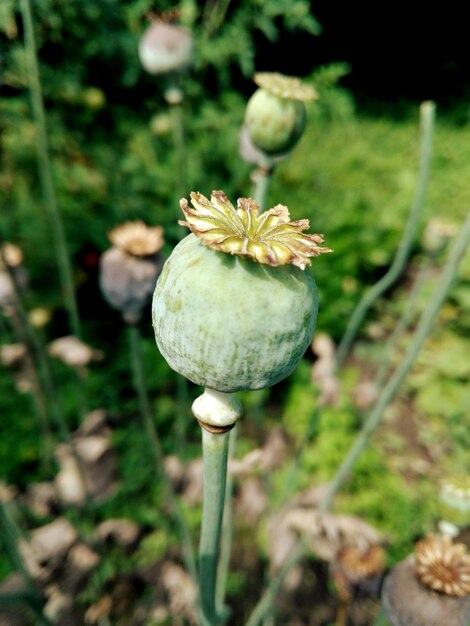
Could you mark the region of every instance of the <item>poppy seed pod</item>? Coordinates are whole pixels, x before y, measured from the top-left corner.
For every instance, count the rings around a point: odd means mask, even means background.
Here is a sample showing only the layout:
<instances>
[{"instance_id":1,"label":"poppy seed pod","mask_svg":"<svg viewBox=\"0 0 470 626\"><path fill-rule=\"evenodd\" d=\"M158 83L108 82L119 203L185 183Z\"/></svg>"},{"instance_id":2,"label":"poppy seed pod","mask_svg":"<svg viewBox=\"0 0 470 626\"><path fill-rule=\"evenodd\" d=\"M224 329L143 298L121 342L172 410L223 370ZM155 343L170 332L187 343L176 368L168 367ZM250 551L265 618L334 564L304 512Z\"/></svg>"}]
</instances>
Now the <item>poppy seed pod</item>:
<instances>
[{"instance_id":1,"label":"poppy seed pod","mask_svg":"<svg viewBox=\"0 0 470 626\"><path fill-rule=\"evenodd\" d=\"M443 480L439 494L439 511L443 519L459 527L462 527L470 524L470 475L460 475L450 476Z\"/></svg>"},{"instance_id":2,"label":"poppy seed pod","mask_svg":"<svg viewBox=\"0 0 470 626\"><path fill-rule=\"evenodd\" d=\"M109 238L114 245L101 256L99 281L101 290L108 303L121 312L126 322L131 324L136 323L140 320L143 308L150 300L156 280L162 268L163 260L158 253L163 244L162 228L158 227L149 228L142 221L126 223L116 228L109 233Z\"/></svg>"},{"instance_id":3,"label":"poppy seed pod","mask_svg":"<svg viewBox=\"0 0 470 626\"><path fill-rule=\"evenodd\" d=\"M299 139L303 132L306 124L306 115L305 102L317 99L316 91L310 86L304 85L296 78L288 77L275 73L257 73L253 80L259 85L259 89L253 94L247 104L244 123L248 130L252 143L260 150L271 156L281 155L292 149Z\"/></svg>"},{"instance_id":4,"label":"poppy seed pod","mask_svg":"<svg viewBox=\"0 0 470 626\"><path fill-rule=\"evenodd\" d=\"M182 223L193 232L179 243L167 261L155 289L152 310L156 341L160 351L172 368L196 384L221 392L259 389L273 385L291 373L309 345L316 324L318 297L311 271L302 271L309 263L309 258L330 250L317 245L324 241L321 235L307 235L300 232L309 226L307 221L290 222L287 208L280 205L258 216L258 206L253 199L239 199L236 210L222 191L214 191L210 201L199 193L191 193L193 208L183 199L180 205L188 221Z\"/></svg>"},{"instance_id":5,"label":"poppy seed pod","mask_svg":"<svg viewBox=\"0 0 470 626\"><path fill-rule=\"evenodd\" d=\"M139 57L143 67L149 74L164 74L181 71L185 69L191 64L193 55L193 42L191 34L185 29L170 23L159 20L155 20L144 33L139 44Z\"/></svg>"},{"instance_id":6,"label":"poppy seed pod","mask_svg":"<svg viewBox=\"0 0 470 626\"><path fill-rule=\"evenodd\" d=\"M387 618L392 626L467 626L470 615L470 583L468 579L470 572L470 556L465 554L465 546L461 544L453 544L449 536L438 537L431 534L425 541L417 542L416 551L394 567L386 578L382 591L382 601Z\"/></svg>"}]
</instances>

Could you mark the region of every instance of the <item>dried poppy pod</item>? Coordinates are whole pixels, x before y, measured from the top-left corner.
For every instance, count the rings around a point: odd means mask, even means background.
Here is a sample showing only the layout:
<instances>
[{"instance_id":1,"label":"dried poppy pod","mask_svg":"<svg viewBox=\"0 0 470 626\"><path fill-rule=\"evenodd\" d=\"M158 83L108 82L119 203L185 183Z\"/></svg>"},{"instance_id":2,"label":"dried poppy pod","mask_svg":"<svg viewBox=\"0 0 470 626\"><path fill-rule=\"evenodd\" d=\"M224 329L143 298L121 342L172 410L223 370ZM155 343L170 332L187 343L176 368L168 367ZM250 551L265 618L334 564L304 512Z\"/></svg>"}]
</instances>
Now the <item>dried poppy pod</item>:
<instances>
[{"instance_id":1,"label":"dried poppy pod","mask_svg":"<svg viewBox=\"0 0 470 626\"><path fill-rule=\"evenodd\" d=\"M430 535L426 540L417 543L415 552L396 565L386 579L382 592L382 600L386 615L392 626L467 626L470 615L470 557L463 544L453 544L451 537Z\"/></svg>"},{"instance_id":2,"label":"dried poppy pod","mask_svg":"<svg viewBox=\"0 0 470 626\"><path fill-rule=\"evenodd\" d=\"M271 156L281 155L292 149L299 139L303 132L306 124L306 115L305 102L312 101L318 97L314 88L308 85L302 84L300 80L294 77L289 77L276 73L256 73L253 79L259 87L251 97L247 104L244 123L249 132L250 138L255 147Z\"/></svg>"},{"instance_id":3,"label":"dried poppy pod","mask_svg":"<svg viewBox=\"0 0 470 626\"><path fill-rule=\"evenodd\" d=\"M144 306L149 302L154 288L155 283L163 264L159 251L164 244L163 229L159 227L148 227L141 221L123 223L108 234L113 246L100 257L100 287L105 298L110 305L120 311L128 324L135 324L140 320Z\"/></svg>"},{"instance_id":4,"label":"dried poppy pod","mask_svg":"<svg viewBox=\"0 0 470 626\"><path fill-rule=\"evenodd\" d=\"M318 296L312 273L304 270L310 263L309 257L330 251L318 245L324 241L322 235L302 233L310 225L306 219L290 223L287 207L279 205L259 216L256 201L249 198L239 199L236 210L222 191L213 191L210 201L200 193L191 193L192 209L184 198L180 204L187 221L181 222L193 232L179 243L167 261L155 289L152 311L156 342L162 354L172 368L196 384L221 392L259 389L273 385L291 373L309 345L315 327L318 305Z\"/></svg>"},{"instance_id":5,"label":"dried poppy pod","mask_svg":"<svg viewBox=\"0 0 470 626\"><path fill-rule=\"evenodd\" d=\"M185 69L191 64L193 57L193 40L190 32L183 28L173 24L157 19L150 25L144 33L140 41L138 50L141 63L145 70L151 74L165 74L179 72Z\"/></svg>"}]
</instances>

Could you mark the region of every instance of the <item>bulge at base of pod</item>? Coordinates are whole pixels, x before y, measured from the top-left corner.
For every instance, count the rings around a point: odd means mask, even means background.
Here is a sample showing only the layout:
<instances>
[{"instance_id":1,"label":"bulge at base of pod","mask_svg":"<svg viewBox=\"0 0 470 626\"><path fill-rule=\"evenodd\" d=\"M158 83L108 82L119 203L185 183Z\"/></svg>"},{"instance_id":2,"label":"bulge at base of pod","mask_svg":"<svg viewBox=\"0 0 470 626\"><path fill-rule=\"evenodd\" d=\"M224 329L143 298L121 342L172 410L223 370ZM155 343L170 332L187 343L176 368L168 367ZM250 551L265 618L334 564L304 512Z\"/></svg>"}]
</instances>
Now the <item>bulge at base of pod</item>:
<instances>
[{"instance_id":1,"label":"bulge at base of pod","mask_svg":"<svg viewBox=\"0 0 470 626\"><path fill-rule=\"evenodd\" d=\"M309 268L310 258L331 250L319 245L324 242L322 235L302 233L310 226L307 220L290 221L287 207L279 205L261 214L255 201L250 198L240 198L235 209L222 191L214 191L209 199L199 193L191 193L192 208L184 198L180 204L187 221L181 222L193 231L177 245L168 259L158 280L153 297L152 316L157 345L170 367L198 385L225 393L269 387L287 377L295 368L311 341L317 318L318 296L314 278Z\"/></svg>"}]
</instances>

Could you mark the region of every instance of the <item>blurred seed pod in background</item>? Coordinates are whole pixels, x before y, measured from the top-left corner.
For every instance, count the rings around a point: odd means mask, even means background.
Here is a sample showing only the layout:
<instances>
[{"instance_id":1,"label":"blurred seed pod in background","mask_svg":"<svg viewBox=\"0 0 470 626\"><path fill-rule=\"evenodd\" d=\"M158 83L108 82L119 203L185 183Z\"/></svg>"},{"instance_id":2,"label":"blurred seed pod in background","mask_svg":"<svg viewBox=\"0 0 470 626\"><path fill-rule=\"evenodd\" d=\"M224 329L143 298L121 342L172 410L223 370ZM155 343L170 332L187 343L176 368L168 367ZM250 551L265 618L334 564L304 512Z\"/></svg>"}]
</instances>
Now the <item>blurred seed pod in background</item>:
<instances>
[{"instance_id":1,"label":"blurred seed pod in background","mask_svg":"<svg viewBox=\"0 0 470 626\"><path fill-rule=\"evenodd\" d=\"M285 76L279 73L255 73L254 82L260 86L251 97L246 107L244 124L248 130L251 141L256 148L271 156L279 156L291 150L300 138L305 128L307 117L305 103L319 98L313 86L302 84L298 78Z\"/></svg>"},{"instance_id":2,"label":"blurred seed pod in background","mask_svg":"<svg viewBox=\"0 0 470 626\"><path fill-rule=\"evenodd\" d=\"M145 70L149 73L154 75L174 73L183 71L191 65L193 58L193 41L191 33L187 30L179 26L157 19L151 23L140 39L138 51L140 60Z\"/></svg>"},{"instance_id":3,"label":"blurred seed pod in background","mask_svg":"<svg viewBox=\"0 0 470 626\"><path fill-rule=\"evenodd\" d=\"M438 497L439 505L438 509L441 516L444 520L453 524L458 527L470 526L470 475L463 474L450 476L442 481Z\"/></svg>"},{"instance_id":4,"label":"blurred seed pod in background","mask_svg":"<svg viewBox=\"0 0 470 626\"><path fill-rule=\"evenodd\" d=\"M108 236L113 246L100 257L100 267L99 284L104 297L111 306L121 312L125 321L130 324L138 323L141 317L143 308L149 302L154 289L155 283L163 265L163 260L159 252L164 243L162 227L148 227L141 221L123 223L111 231Z\"/></svg>"}]
</instances>

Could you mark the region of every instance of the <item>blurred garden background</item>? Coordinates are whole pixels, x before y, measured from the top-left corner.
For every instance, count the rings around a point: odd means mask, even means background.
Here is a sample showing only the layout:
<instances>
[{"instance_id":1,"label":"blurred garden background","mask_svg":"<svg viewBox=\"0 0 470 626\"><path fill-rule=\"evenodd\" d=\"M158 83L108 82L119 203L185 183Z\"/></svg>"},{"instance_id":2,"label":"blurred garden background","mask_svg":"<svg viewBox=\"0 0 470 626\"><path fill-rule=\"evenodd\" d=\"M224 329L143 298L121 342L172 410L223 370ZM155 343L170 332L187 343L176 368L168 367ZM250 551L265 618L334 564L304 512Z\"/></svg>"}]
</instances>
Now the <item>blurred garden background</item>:
<instances>
[{"instance_id":1,"label":"blurred garden background","mask_svg":"<svg viewBox=\"0 0 470 626\"><path fill-rule=\"evenodd\" d=\"M255 623L252 609L300 536L305 542L305 557L292 569L262 624L362 626L374 624L380 609L380 583L388 570L413 550L415 542L448 520L469 546L470 513L451 520L440 499L443 481L469 475L470 420L470 256L466 253L421 350L380 416L380 421L324 516L307 523L302 515L315 513L324 492L413 341L423 312L432 300L451 246L468 215L470 168L470 66L462 16L446 7L442 14L411 16L402 2L387 10L300 0L183 0L179 5L157 0L0 0L0 416L0 466L3 550L0 554L0 584L5 624L116 624L197 624L194 589L166 481L170 482L192 545L197 546L201 514L201 431L189 408L201 390L172 371L156 349L149 301L135 324L107 302L100 288L100 261L112 244L108 234L122 223L140 221L163 230L162 262L182 237L180 198L221 188L231 200L254 195L258 166L240 154L240 134L255 72L282 72L315 87L319 99L307 104L307 129L291 153L274 168L265 209L284 203L294 220L304 218L334 252L311 261L321 301L315 339L292 376L268 390L239 394L244 408L233 453L233 549L227 584L228 625ZM154 19L179 24L190 31L195 46L191 63L177 77L147 73L138 56L139 40ZM334 353L362 296L392 268L414 207L416 222L403 268L371 304L340 364ZM338 565L342 549L361 543L358 537L383 550L378 569L361 585ZM53 342L72 335L82 343L60 349ZM37 530L56 523L51 544ZM159 453L148 442L154 427L159 435ZM89 486L83 492L77 454ZM426 130L423 111L436 111ZM173 102L168 90L177 84L178 97ZM165 480L154 461L165 467Z\"/></svg>"}]
</instances>

